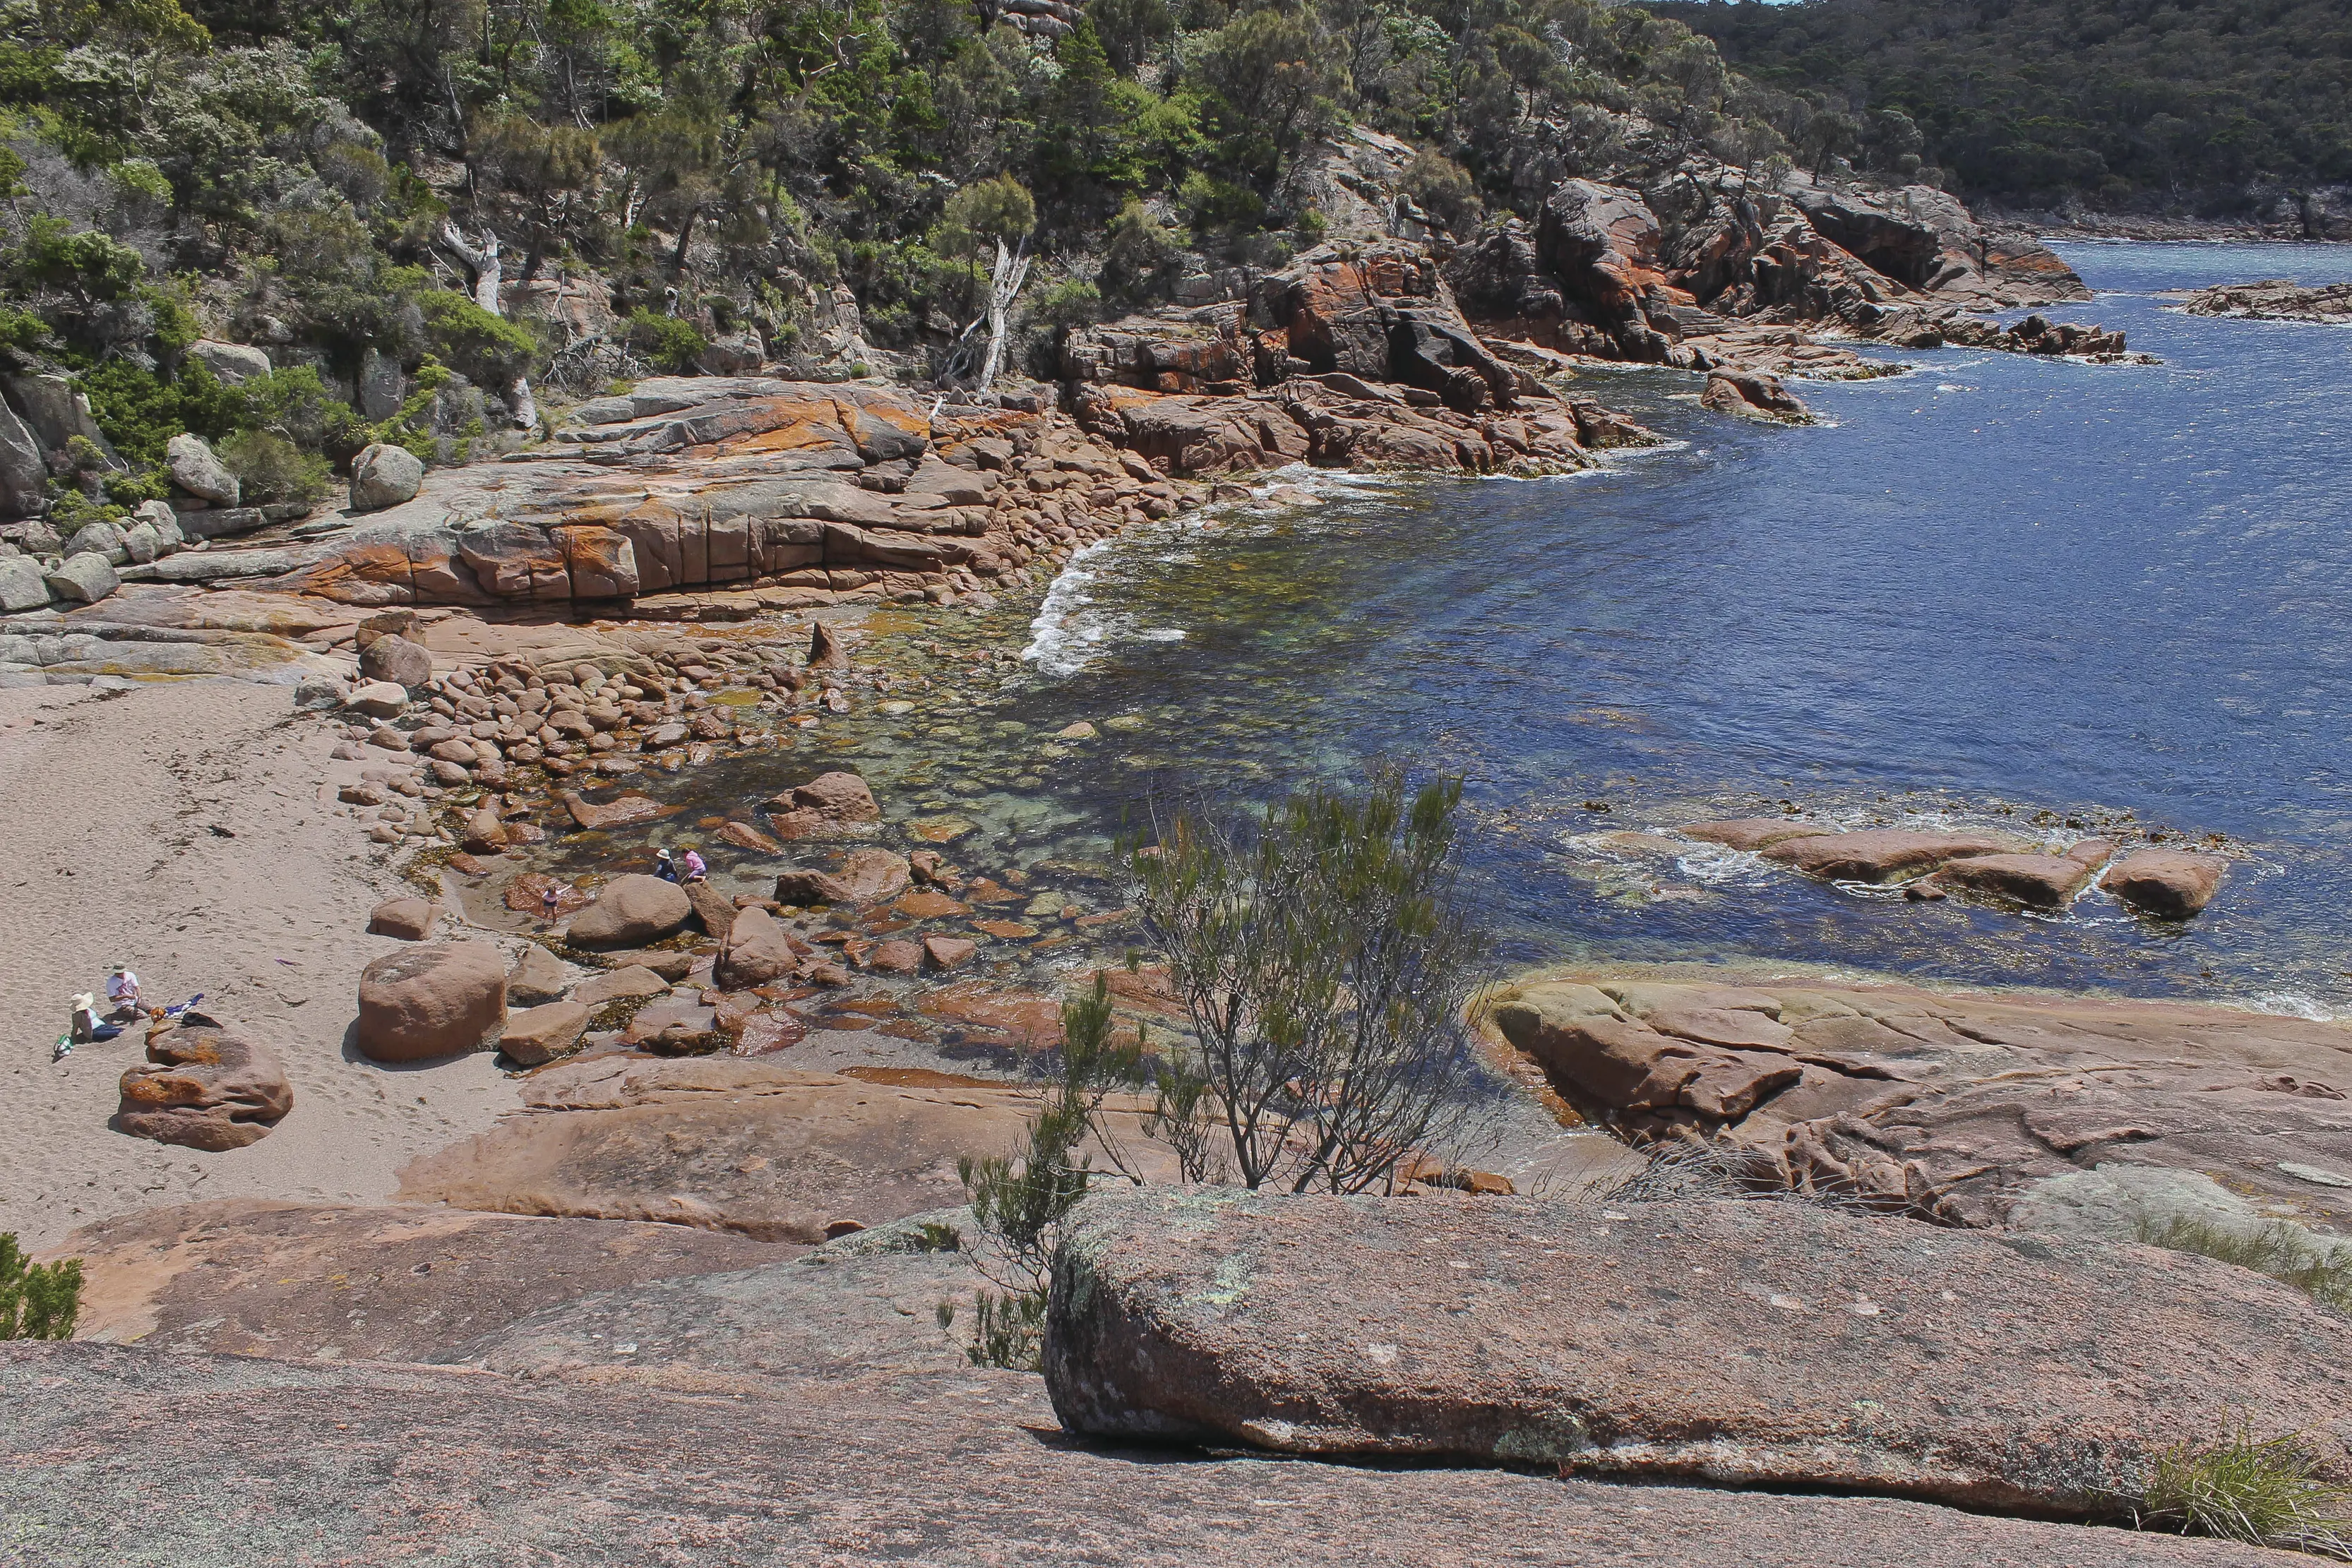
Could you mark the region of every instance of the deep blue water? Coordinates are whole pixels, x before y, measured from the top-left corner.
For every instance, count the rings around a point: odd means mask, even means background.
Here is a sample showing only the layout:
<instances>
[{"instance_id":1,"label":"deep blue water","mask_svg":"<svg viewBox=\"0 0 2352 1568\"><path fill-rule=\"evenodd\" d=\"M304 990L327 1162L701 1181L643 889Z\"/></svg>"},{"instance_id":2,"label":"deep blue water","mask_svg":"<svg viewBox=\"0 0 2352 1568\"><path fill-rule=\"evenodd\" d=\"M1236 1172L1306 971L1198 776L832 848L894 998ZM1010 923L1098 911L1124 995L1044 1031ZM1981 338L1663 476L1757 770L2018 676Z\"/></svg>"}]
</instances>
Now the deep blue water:
<instances>
[{"instance_id":1,"label":"deep blue water","mask_svg":"<svg viewBox=\"0 0 2352 1568\"><path fill-rule=\"evenodd\" d=\"M1593 375L1591 388L1684 444L1566 481L1332 485L1322 507L1129 538L1095 554L1049 607L1040 676L1017 699L1034 724L1133 711L1148 725L1042 767L1049 799L1027 824L1038 844L1105 823L1154 789L1266 792L1305 775L1344 777L1377 754L1466 773L1479 817L1472 857L1514 956L1791 958L1929 976L2352 1007L2352 330L2186 318L2155 292L2255 277L2352 278L2345 247L2084 243L2062 248L2101 298L2051 314L2121 328L2159 367L2097 367L1953 350L1900 356L1917 368L1897 379L1800 386L1823 423L1790 431L1700 412L1690 379L1650 371ZM1664 855L1612 834L1786 800L1846 821L1989 821L2074 839L2063 820L2220 836L2239 862L2213 910L2186 927L2137 920L2095 894L2057 920L1823 888L1651 834Z\"/></svg>"},{"instance_id":2,"label":"deep blue water","mask_svg":"<svg viewBox=\"0 0 2352 1568\"><path fill-rule=\"evenodd\" d=\"M2265 277L2352 279L2350 247L2083 244L2062 248L2102 297L2052 314L2118 327L2162 365L2097 367L1957 350L1902 355L1912 372L1871 382L1797 384L1823 423L1790 430L1702 412L1693 377L1652 371L1601 371L1586 384L1676 442L1565 480L1368 482L1310 475L1319 503L1161 526L1091 551L1046 600L1028 674L961 708L926 697L911 714L860 713L810 741L866 772L894 819L955 812L981 825L953 853L971 870L1026 866L1046 885L1072 883L1157 800L1204 792L1244 804L1307 778L1348 779L1376 756L1466 775L1473 881L1510 962L1764 958L1911 976L2237 999L2285 1009L2352 1012L2352 329L2195 319L2167 309L2157 291ZM2098 826L2212 840L2236 862L2213 908L2187 925L2142 920L2096 893L2056 918L1815 884L1660 831L1705 817L1775 810L1784 800L1836 821L1994 823L2066 842ZM704 776L696 794L750 799L809 771L808 747ZM961 618L906 617L907 643L936 639ZM1063 726L1118 718L1096 741L1060 742Z\"/></svg>"}]
</instances>

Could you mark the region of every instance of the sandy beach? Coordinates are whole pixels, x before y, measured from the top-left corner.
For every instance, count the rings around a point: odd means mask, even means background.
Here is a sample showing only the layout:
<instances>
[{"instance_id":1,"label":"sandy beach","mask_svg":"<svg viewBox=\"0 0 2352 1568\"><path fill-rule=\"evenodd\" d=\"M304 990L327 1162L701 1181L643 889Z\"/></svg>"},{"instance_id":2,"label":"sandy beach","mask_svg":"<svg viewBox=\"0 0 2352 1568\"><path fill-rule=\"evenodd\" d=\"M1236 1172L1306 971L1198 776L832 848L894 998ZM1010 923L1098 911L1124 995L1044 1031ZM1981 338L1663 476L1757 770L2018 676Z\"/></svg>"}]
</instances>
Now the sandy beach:
<instances>
[{"instance_id":1,"label":"sandy beach","mask_svg":"<svg viewBox=\"0 0 2352 1568\"><path fill-rule=\"evenodd\" d=\"M333 806L335 786L358 765L329 761L334 728L292 719L292 687L232 679L157 684L113 693L69 685L0 691L0 815L12 825L0 887L0 1012L5 1012L5 1091L10 1134L0 1148L0 1227L36 1249L91 1220L151 1206L210 1198L267 1197L313 1201L384 1201L407 1160L484 1128L515 1098L487 1054L404 1071L374 1064L345 1048L361 968L394 942L363 934L371 906L401 885L383 862L392 852L365 842ZM100 991L110 964L131 964L152 1004L204 994L205 1009L277 1051L295 1087L295 1108L266 1140L220 1155L161 1145L110 1130L121 1071L142 1058L140 1030L49 1060L75 993Z\"/></svg>"}]
</instances>

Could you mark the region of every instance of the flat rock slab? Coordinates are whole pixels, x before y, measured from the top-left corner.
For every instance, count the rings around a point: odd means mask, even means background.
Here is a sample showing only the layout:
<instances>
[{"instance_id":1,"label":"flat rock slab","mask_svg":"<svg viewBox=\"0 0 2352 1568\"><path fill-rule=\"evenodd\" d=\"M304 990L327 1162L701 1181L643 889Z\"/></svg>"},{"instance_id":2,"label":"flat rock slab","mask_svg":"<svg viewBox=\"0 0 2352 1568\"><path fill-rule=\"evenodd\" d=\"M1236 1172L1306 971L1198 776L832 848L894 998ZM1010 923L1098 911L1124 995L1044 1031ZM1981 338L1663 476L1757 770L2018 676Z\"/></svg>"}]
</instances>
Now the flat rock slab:
<instances>
[{"instance_id":1,"label":"flat rock slab","mask_svg":"<svg viewBox=\"0 0 2352 1568\"><path fill-rule=\"evenodd\" d=\"M1047 1385L1065 1426L1097 1437L1248 1444L1286 1453L1554 1464L1579 1473L1897 1494L2003 1511L2110 1518L2145 1481L2149 1454L2169 1445L2212 1441L2251 1409L2267 1432L2299 1432L2329 1474L2352 1475L2352 1322L2263 1275L2142 1246L2053 1245L1779 1201L1694 1201L1612 1209L1510 1197L1291 1197L1192 1188L1089 1199L1056 1258L1046 1357Z\"/></svg>"},{"instance_id":2,"label":"flat rock slab","mask_svg":"<svg viewBox=\"0 0 2352 1568\"><path fill-rule=\"evenodd\" d=\"M685 1228L576 1218L532 1218L416 1207L354 1207L234 1200L163 1207L100 1222L62 1239L55 1255L83 1259L85 1281L79 1337L167 1350L296 1358L419 1360L437 1357L541 1309L584 1295L672 1276L737 1270L789 1258L796 1249Z\"/></svg>"},{"instance_id":3,"label":"flat rock slab","mask_svg":"<svg viewBox=\"0 0 2352 1568\"><path fill-rule=\"evenodd\" d=\"M660 1061L609 1055L562 1065L532 1077L523 1090L530 1111L508 1117L489 1132L413 1163L402 1174L402 1197L478 1210L660 1221L740 1232L763 1240L823 1241L827 1225L845 1218L872 1225L964 1201L958 1156L1013 1152L1038 1098L1023 1088L903 1088L729 1057ZM1148 1158L1153 1153L1133 1126L1138 1106L1114 1106L1126 1143Z\"/></svg>"},{"instance_id":4,"label":"flat rock slab","mask_svg":"<svg viewBox=\"0 0 2352 1568\"><path fill-rule=\"evenodd\" d=\"M931 1308L970 1284L940 1256L835 1261L827 1247L812 1262L622 1289L536 1315L457 1366L279 1361L75 1343L0 1344L0 1520L44 1568L113 1568L124 1561L231 1568L259 1563L412 1563L548 1561L599 1568L657 1564L1118 1564L1120 1568L1616 1563L1668 1568L2292 1568L2311 1559L2211 1542L1978 1516L1918 1503L1612 1484L1496 1470L1395 1470L1093 1447L1062 1434L1035 1375L968 1366L937 1327Z\"/></svg>"},{"instance_id":5,"label":"flat rock slab","mask_svg":"<svg viewBox=\"0 0 2352 1568\"><path fill-rule=\"evenodd\" d=\"M2318 1228L2352 1231L2352 1191L2282 1168L2294 1165L2352 1179L2352 1028L2341 1024L2179 1003L1845 985L1781 977L1735 985L1615 973L1572 973L1531 979L1495 995L1491 1017L1503 1039L1538 1063L1556 1090L1585 1116L1637 1139L1687 1131L1728 1138L1761 1155L1789 1180L1958 1225L1997 1226L2037 1183L2114 1162L2203 1172Z\"/></svg>"}]
</instances>

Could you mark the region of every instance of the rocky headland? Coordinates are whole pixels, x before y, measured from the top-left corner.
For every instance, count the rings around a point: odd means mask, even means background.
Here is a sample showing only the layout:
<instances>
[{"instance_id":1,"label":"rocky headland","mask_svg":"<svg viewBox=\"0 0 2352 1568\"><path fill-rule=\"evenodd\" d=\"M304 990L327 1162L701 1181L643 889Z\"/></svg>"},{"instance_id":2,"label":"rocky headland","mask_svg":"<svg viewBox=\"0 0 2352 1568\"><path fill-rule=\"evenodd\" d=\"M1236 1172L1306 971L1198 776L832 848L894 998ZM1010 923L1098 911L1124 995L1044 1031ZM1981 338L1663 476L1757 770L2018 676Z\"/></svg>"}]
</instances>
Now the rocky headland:
<instances>
[{"instance_id":1,"label":"rocky headland","mask_svg":"<svg viewBox=\"0 0 2352 1568\"><path fill-rule=\"evenodd\" d=\"M2352 321L2352 283L2304 287L2288 279L2272 279L2239 285L2221 285L2198 290L2186 296L2179 308L2189 314L2214 317L2332 324Z\"/></svg>"}]
</instances>

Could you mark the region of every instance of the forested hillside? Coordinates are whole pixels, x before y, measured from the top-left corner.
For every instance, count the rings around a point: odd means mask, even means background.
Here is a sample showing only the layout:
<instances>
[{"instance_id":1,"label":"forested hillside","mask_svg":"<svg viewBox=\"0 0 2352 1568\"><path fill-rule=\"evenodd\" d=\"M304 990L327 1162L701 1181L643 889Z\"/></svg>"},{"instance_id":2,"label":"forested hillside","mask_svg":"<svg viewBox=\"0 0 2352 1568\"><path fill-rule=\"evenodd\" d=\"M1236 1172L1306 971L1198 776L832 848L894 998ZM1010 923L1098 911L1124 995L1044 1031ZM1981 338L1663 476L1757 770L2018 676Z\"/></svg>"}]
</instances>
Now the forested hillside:
<instances>
[{"instance_id":1,"label":"forested hillside","mask_svg":"<svg viewBox=\"0 0 2352 1568\"><path fill-rule=\"evenodd\" d=\"M2352 182L2352 15L2339 0L1812 0L1788 5L1748 0L1664 0L1649 8L1716 39L1732 66L1763 83L1819 99L1829 111L1813 120L1813 155L1835 150L1883 166L1916 155L1948 171L1961 194L2035 205L2077 201L2112 210L2179 210L2232 216L2285 202L2291 208L2310 187Z\"/></svg>"},{"instance_id":2,"label":"forested hillside","mask_svg":"<svg viewBox=\"0 0 2352 1568\"><path fill-rule=\"evenodd\" d=\"M1273 267L1326 232L1308 170L1327 137L1363 123L1412 144L1401 186L1426 220L1466 235L1486 210L1532 207L1563 176L1671 168L1693 152L1760 167L1805 136L1807 104L1747 86L1681 24L1582 0L6 0L0 47L0 269L12 369L74 371L112 452L87 441L47 456L59 525L159 494L162 445L182 428L212 439L255 499L302 498L367 441L395 441L437 459L516 439L548 390L582 396L629 373L780 361L802 374L968 375L998 242L1038 262L1018 309L1015 364L1049 362L1052 328L1167 295L1178 276L1237 262ZM185 354L199 337L260 348L268 361Z\"/></svg>"}]
</instances>

